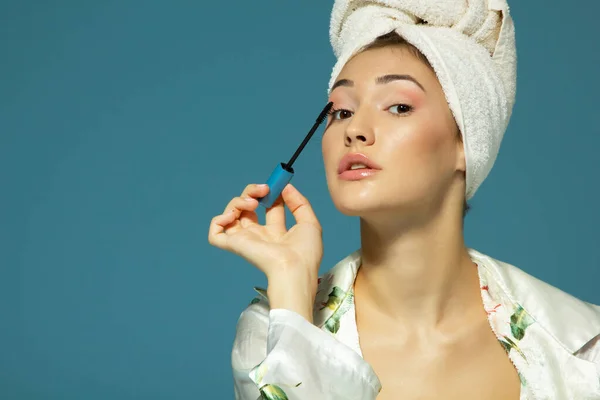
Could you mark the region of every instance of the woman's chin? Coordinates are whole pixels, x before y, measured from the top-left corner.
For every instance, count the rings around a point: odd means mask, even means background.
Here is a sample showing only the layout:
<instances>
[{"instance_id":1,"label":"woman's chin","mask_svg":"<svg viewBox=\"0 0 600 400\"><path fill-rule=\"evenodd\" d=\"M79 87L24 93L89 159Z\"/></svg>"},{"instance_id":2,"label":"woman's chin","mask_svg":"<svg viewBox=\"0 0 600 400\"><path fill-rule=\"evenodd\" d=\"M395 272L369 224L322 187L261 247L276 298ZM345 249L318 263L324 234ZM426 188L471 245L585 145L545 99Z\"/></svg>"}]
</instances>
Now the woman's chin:
<instances>
[{"instance_id":1,"label":"woman's chin","mask_svg":"<svg viewBox=\"0 0 600 400\"><path fill-rule=\"evenodd\" d=\"M334 204L337 210L344 215L352 217L360 217L364 219L377 221L397 218L401 218L405 214L411 214L418 213L423 203L423 199L393 198L373 193L373 195L365 196L339 196L333 199Z\"/></svg>"},{"instance_id":2,"label":"woman's chin","mask_svg":"<svg viewBox=\"0 0 600 400\"><path fill-rule=\"evenodd\" d=\"M387 209L381 202L380 200L374 199L366 199L355 198L349 199L334 201L336 207L343 215L354 217L364 217L370 215L375 215Z\"/></svg>"}]
</instances>

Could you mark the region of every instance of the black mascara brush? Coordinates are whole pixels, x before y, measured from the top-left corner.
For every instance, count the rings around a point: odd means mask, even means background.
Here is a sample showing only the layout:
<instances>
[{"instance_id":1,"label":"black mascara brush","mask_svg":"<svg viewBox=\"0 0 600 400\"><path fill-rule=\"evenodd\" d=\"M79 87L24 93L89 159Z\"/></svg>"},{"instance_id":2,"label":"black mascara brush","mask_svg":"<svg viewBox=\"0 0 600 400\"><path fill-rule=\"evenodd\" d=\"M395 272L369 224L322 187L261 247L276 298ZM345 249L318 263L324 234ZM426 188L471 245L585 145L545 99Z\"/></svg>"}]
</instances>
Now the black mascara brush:
<instances>
[{"instance_id":1,"label":"black mascara brush","mask_svg":"<svg viewBox=\"0 0 600 400\"><path fill-rule=\"evenodd\" d=\"M266 208L270 208L279 196L285 187L290 181L294 175L293 164L317 129L326 118L333 106L333 102L329 102L318 116L315 123L300 145L291 158L287 163L279 163L266 182L269 187L269 193L263 198L259 199L259 203L263 205Z\"/></svg>"}]
</instances>

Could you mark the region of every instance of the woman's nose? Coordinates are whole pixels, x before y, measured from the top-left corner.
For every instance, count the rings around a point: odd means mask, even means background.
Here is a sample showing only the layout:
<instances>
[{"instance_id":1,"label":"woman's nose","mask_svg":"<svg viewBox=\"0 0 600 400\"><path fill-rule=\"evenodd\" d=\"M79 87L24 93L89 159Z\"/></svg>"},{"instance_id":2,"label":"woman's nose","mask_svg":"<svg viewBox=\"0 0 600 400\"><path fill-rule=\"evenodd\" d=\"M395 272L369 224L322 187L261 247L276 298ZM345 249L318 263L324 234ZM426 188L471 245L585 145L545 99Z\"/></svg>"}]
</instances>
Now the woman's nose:
<instances>
[{"instance_id":1,"label":"woman's nose","mask_svg":"<svg viewBox=\"0 0 600 400\"><path fill-rule=\"evenodd\" d=\"M358 120L355 115L350 123L347 127L344 137L345 144L348 146L355 144L372 145L374 141L374 136L373 129L364 121Z\"/></svg>"}]
</instances>

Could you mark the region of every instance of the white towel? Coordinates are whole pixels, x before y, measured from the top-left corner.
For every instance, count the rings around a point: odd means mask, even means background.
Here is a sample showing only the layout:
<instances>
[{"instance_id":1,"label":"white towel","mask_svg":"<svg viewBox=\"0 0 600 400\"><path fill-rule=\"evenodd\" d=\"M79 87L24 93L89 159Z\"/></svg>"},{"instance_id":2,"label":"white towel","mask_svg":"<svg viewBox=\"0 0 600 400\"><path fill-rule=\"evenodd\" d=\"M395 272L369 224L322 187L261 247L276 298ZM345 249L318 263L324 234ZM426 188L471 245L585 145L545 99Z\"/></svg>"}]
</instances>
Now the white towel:
<instances>
[{"instance_id":1,"label":"white towel","mask_svg":"<svg viewBox=\"0 0 600 400\"><path fill-rule=\"evenodd\" d=\"M488 175L496 159L514 105L516 90L516 55L514 27L506 0L335 0L331 17L330 38L337 61L334 67L329 85L330 89L347 61L379 36L394 31L419 50L428 60L436 73L463 138L466 160L466 198L470 199Z\"/></svg>"}]
</instances>

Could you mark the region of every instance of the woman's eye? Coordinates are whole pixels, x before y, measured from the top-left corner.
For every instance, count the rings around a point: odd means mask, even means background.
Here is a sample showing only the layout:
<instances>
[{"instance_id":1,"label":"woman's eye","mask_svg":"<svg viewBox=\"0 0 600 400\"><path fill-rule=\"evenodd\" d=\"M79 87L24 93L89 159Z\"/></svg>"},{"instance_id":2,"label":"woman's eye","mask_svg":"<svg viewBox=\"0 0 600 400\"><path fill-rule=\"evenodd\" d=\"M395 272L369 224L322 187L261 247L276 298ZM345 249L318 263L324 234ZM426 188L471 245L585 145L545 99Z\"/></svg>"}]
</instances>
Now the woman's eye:
<instances>
[{"instance_id":1,"label":"woman's eye","mask_svg":"<svg viewBox=\"0 0 600 400\"><path fill-rule=\"evenodd\" d=\"M348 110L344 109L340 109L338 110L332 110L330 114L331 114L333 120L340 120L349 118L352 116L352 112Z\"/></svg>"},{"instance_id":2,"label":"woman's eye","mask_svg":"<svg viewBox=\"0 0 600 400\"><path fill-rule=\"evenodd\" d=\"M402 115L400 114L405 114L411 111L412 111L412 107L408 105L404 104L398 104L393 106L388 109L393 114Z\"/></svg>"}]
</instances>

